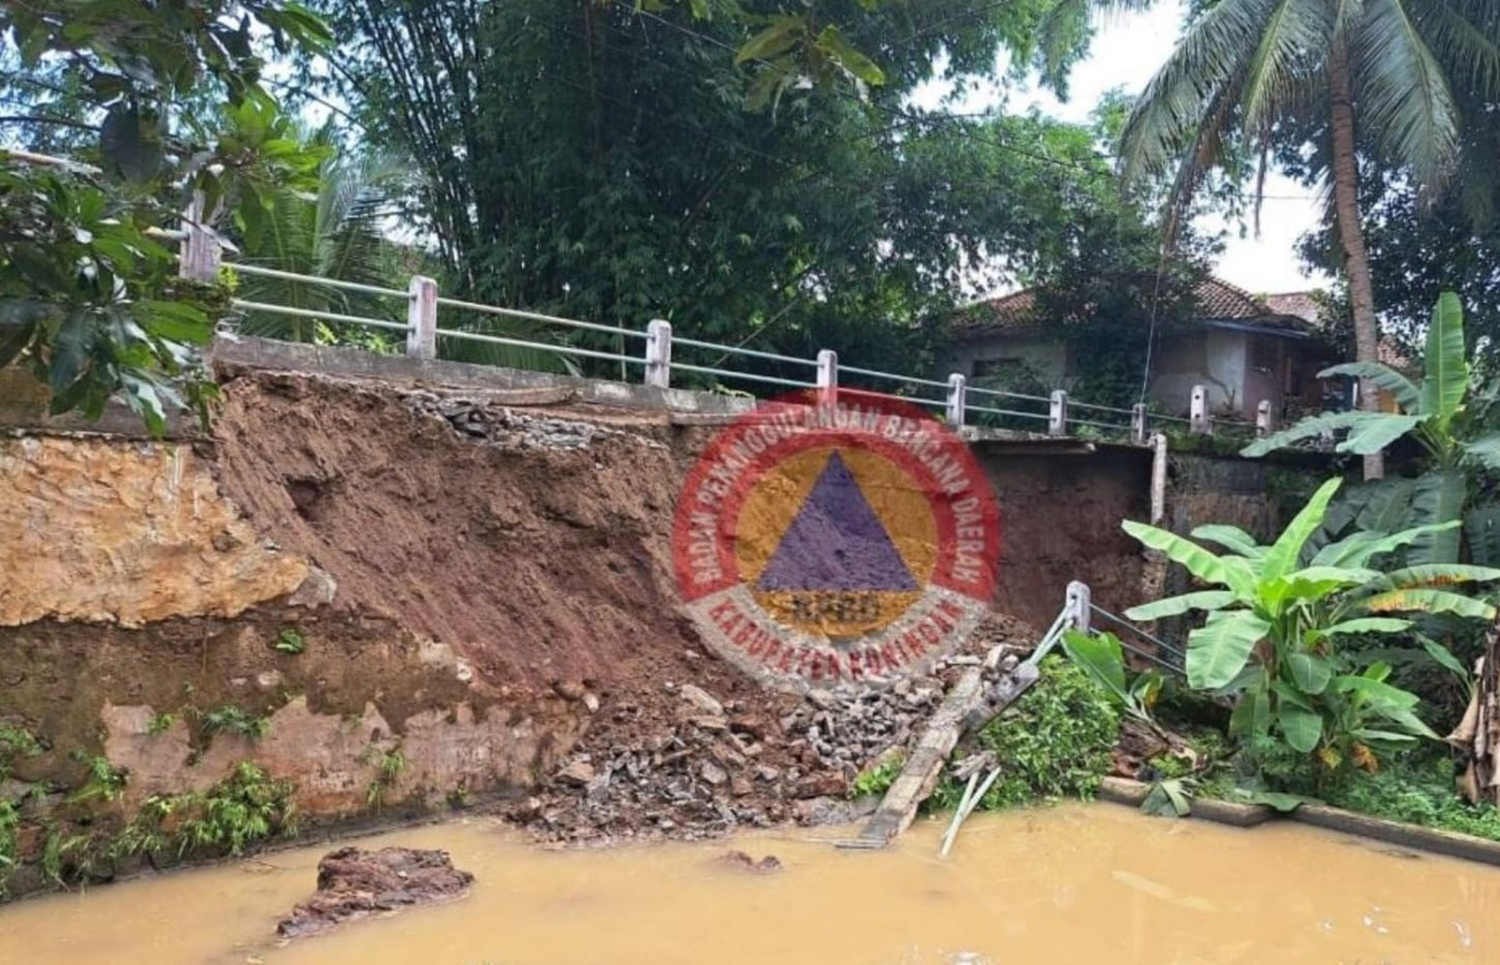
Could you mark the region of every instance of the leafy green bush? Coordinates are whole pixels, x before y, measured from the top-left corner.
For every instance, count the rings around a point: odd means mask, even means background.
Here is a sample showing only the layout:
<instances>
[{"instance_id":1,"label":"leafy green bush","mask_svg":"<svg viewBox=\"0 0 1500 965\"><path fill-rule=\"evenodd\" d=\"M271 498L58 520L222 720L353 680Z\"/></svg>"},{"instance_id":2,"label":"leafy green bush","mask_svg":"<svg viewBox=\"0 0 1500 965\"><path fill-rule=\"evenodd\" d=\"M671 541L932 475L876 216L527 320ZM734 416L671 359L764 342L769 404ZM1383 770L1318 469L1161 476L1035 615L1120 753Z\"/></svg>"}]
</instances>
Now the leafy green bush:
<instances>
[{"instance_id":1,"label":"leafy green bush","mask_svg":"<svg viewBox=\"0 0 1500 965\"><path fill-rule=\"evenodd\" d=\"M900 774L905 763L905 755L893 755L884 758L859 773L852 782L850 796L854 798L885 794Z\"/></svg>"},{"instance_id":2,"label":"leafy green bush","mask_svg":"<svg viewBox=\"0 0 1500 965\"><path fill-rule=\"evenodd\" d=\"M96 800L112 802L120 798L129 779L129 769L115 766L103 755L88 755L76 751L73 756L86 766L86 781L68 797L71 802L82 802Z\"/></svg>"},{"instance_id":3,"label":"leafy green bush","mask_svg":"<svg viewBox=\"0 0 1500 965\"><path fill-rule=\"evenodd\" d=\"M1399 759L1376 773L1343 783L1327 794L1327 800L1334 805L1378 817L1468 834L1500 841L1500 809L1488 804L1470 805L1456 796L1453 763L1444 755L1426 760L1409 758Z\"/></svg>"},{"instance_id":4,"label":"leafy green bush","mask_svg":"<svg viewBox=\"0 0 1500 965\"><path fill-rule=\"evenodd\" d=\"M202 714L201 727L204 734L209 735L224 732L241 735L253 741L261 739L270 729L270 718L252 714L232 705L224 705Z\"/></svg>"},{"instance_id":5,"label":"leafy green bush","mask_svg":"<svg viewBox=\"0 0 1500 965\"><path fill-rule=\"evenodd\" d=\"M210 849L238 855L249 845L279 832L288 836L296 833L296 810L292 798L294 784L287 780L273 780L263 769L248 761L241 761L229 776L202 794L180 796L177 806L186 809L191 815L182 821L176 836L179 853L200 849Z\"/></svg>"},{"instance_id":6,"label":"leafy green bush","mask_svg":"<svg viewBox=\"0 0 1500 965\"><path fill-rule=\"evenodd\" d=\"M1000 809L1049 798L1090 797L1111 766L1111 753L1119 734L1119 712L1102 687L1088 673L1061 657L1052 656L1041 662L1041 678L1005 712L981 730L975 740L976 749L992 751L1002 773L978 805L984 809ZM929 801L936 809L952 809L961 797L964 786L947 777Z\"/></svg>"}]
</instances>

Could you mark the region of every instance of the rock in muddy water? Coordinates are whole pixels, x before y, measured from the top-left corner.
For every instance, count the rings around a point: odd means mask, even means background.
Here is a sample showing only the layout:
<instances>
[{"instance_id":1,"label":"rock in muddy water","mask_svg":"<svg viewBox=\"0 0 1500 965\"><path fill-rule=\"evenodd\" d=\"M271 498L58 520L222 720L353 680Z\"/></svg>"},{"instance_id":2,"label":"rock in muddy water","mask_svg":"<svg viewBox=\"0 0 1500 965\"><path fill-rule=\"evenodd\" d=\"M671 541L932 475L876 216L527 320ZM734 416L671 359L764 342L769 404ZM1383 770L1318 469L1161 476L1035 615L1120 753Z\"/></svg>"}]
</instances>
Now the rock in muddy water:
<instances>
[{"instance_id":1,"label":"rock in muddy water","mask_svg":"<svg viewBox=\"0 0 1500 965\"><path fill-rule=\"evenodd\" d=\"M745 852L737 850L730 850L721 855L719 860L721 864L756 874L769 874L782 870L783 864L773 855L768 855L757 861Z\"/></svg>"},{"instance_id":2,"label":"rock in muddy water","mask_svg":"<svg viewBox=\"0 0 1500 965\"><path fill-rule=\"evenodd\" d=\"M325 855L319 862L316 892L279 923L276 930L281 937L295 938L324 933L347 921L408 906L436 902L464 893L474 879L471 873L454 868L450 857L446 851L390 847L371 852L350 846Z\"/></svg>"}]
</instances>

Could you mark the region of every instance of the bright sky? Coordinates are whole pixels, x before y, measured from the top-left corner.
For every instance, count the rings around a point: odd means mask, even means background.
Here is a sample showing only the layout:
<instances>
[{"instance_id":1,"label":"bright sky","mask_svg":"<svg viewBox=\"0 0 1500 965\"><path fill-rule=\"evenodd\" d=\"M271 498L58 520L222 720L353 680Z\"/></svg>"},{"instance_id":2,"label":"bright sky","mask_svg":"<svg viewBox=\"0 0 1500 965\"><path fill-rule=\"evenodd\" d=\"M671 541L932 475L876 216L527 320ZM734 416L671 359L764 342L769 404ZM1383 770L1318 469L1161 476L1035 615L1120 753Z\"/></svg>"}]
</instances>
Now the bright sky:
<instances>
[{"instance_id":1,"label":"bright sky","mask_svg":"<svg viewBox=\"0 0 1500 965\"><path fill-rule=\"evenodd\" d=\"M1029 88L1011 89L1008 104L1011 111L1022 112L1034 107L1064 120L1084 122L1102 94L1117 86L1132 94L1139 92L1169 54L1179 34L1184 9L1181 0L1163 0L1145 12L1102 14L1089 57L1071 70L1069 102L1062 103L1048 93ZM1228 229L1225 250L1215 268L1216 274L1256 295L1327 286L1329 278L1304 272L1295 249L1300 236L1317 223L1320 204L1314 192L1274 171L1267 179L1259 238L1248 225L1244 229L1221 218L1200 219L1198 226L1209 233ZM999 104L1004 96L999 89L989 88L967 96L949 108L955 111L972 111ZM916 102L935 109L945 90L933 84L913 97Z\"/></svg>"}]
</instances>

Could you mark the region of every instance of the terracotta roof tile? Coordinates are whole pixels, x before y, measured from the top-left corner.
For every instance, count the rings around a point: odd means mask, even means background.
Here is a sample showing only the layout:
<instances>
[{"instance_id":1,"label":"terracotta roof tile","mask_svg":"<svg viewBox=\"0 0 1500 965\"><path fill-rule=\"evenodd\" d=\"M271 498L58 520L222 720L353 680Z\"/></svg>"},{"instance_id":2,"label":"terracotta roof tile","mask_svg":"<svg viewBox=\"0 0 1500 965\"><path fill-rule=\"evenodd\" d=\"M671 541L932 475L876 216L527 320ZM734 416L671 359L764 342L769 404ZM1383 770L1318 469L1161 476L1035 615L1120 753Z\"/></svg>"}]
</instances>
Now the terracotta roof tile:
<instances>
[{"instance_id":1,"label":"terracotta roof tile","mask_svg":"<svg viewBox=\"0 0 1500 965\"><path fill-rule=\"evenodd\" d=\"M1272 311L1278 314L1298 317L1313 325L1322 326L1323 308L1311 292L1302 291L1266 295L1264 301Z\"/></svg>"},{"instance_id":2,"label":"terracotta roof tile","mask_svg":"<svg viewBox=\"0 0 1500 965\"><path fill-rule=\"evenodd\" d=\"M1281 327L1304 327L1317 325L1317 305L1309 293L1285 293L1260 299L1222 279L1209 276L1199 284L1196 293L1200 308L1198 316L1203 321L1230 321ZM955 324L961 337L1003 333L1017 336L1046 328L1046 320L1035 316L1036 300L1033 290L1027 289L968 306L958 314Z\"/></svg>"}]
</instances>

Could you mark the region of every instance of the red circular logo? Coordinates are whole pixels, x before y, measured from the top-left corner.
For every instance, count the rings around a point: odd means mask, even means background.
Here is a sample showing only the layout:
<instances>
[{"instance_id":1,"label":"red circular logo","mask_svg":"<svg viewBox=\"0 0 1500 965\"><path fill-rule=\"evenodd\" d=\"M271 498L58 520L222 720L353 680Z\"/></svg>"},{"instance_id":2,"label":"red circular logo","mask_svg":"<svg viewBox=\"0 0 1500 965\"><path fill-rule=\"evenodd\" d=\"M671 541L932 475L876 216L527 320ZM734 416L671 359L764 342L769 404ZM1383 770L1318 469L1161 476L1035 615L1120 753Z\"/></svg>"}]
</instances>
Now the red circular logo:
<instances>
[{"instance_id":1,"label":"red circular logo","mask_svg":"<svg viewBox=\"0 0 1500 965\"><path fill-rule=\"evenodd\" d=\"M765 681L790 689L881 684L926 668L972 630L987 610L995 588L999 541L998 509L987 479L966 445L928 412L893 397L842 390L837 405L817 405L809 393L763 403L716 436L691 470L678 503L673 534L674 562L680 595L706 641L718 654Z\"/></svg>"}]
</instances>

